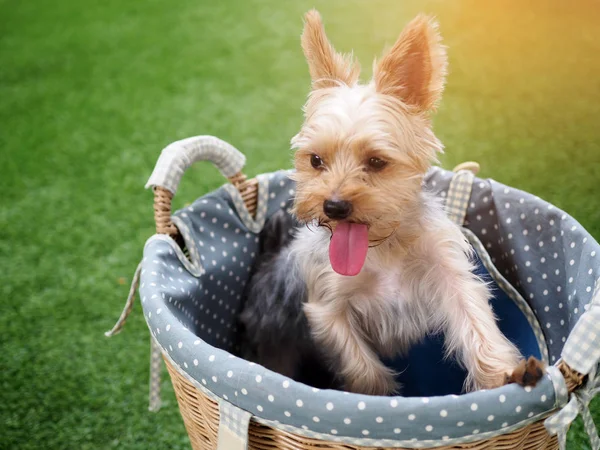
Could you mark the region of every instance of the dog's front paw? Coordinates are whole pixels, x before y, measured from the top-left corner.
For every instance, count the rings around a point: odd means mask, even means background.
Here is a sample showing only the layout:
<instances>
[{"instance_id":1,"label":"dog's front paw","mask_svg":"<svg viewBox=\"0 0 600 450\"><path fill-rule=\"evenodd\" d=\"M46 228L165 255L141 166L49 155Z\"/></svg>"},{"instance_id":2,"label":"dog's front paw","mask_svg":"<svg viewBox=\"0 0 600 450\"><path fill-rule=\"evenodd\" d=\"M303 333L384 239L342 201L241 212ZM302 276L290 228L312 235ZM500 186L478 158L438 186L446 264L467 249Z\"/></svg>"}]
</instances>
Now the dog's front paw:
<instances>
[{"instance_id":1,"label":"dog's front paw","mask_svg":"<svg viewBox=\"0 0 600 450\"><path fill-rule=\"evenodd\" d=\"M543 363L531 355L527 360L523 359L520 362L510 375L506 374L505 384L515 383L524 386L535 386L543 376L545 367Z\"/></svg>"},{"instance_id":2,"label":"dog's front paw","mask_svg":"<svg viewBox=\"0 0 600 450\"><path fill-rule=\"evenodd\" d=\"M396 382L394 373L386 370L386 371L375 372L346 381L345 388L351 392L369 395L380 395L385 396L395 394L399 394L402 386Z\"/></svg>"}]
</instances>

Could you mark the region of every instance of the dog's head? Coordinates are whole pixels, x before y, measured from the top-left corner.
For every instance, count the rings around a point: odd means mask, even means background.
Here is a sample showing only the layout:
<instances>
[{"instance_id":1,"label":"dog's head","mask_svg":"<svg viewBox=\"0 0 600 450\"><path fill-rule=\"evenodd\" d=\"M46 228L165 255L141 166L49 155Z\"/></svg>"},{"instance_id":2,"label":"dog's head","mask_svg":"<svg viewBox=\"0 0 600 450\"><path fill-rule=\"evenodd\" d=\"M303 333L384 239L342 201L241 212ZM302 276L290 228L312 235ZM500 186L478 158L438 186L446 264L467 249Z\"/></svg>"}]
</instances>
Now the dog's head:
<instances>
[{"instance_id":1,"label":"dog's head","mask_svg":"<svg viewBox=\"0 0 600 450\"><path fill-rule=\"evenodd\" d=\"M394 45L380 60L375 62L373 79L367 84L358 84L359 66L351 57L337 53L327 38L318 11L306 13L302 44L312 79L312 89L305 107L305 121L300 131L292 140L295 156L297 190L294 209L298 218L305 222L316 221L334 228L341 222L367 224L370 241L375 241L389 235L408 217L403 218L418 199L423 176L443 147L431 130L429 115L439 102L444 84L447 62L445 51L441 44L436 23L426 16L419 16L407 25Z\"/></svg>"}]
</instances>

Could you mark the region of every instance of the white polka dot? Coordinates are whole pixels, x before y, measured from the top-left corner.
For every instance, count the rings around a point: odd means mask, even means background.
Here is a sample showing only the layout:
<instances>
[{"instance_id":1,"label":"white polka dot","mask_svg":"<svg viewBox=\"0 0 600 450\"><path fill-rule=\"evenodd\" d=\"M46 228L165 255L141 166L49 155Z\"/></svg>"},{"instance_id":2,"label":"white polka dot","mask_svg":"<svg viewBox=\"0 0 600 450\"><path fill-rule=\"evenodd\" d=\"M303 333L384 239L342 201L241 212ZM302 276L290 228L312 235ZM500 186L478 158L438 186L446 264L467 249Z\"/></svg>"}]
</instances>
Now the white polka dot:
<instances>
[{"instance_id":1,"label":"white polka dot","mask_svg":"<svg viewBox=\"0 0 600 450\"><path fill-rule=\"evenodd\" d=\"M178 343L178 348L180 348L181 349L183 345L183 343L181 342Z\"/></svg>"},{"instance_id":2,"label":"white polka dot","mask_svg":"<svg viewBox=\"0 0 600 450\"><path fill-rule=\"evenodd\" d=\"M495 415L489 415L487 418L487 420L491 422L492 421L493 421L495 417L493 416Z\"/></svg>"},{"instance_id":3,"label":"white polka dot","mask_svg":"<svg viewBox=\"0 0 600 450\"><path fill-rule=\"evenodd\" d=\"M319 417L315 416L311 419L316 423L320 422L320 421Z\"/></svg>"},{"instance_id":4,"label":"white polka dot","mask_svg":"<svg viewBox=\"0 0 600 450\"><path fill-rule=\"evenodd\" d=\"M362 430L362 434L366 436L370 434L368 430Z\"/></svg>"},{"instance_id":5,"label":"white polka dot","mask_svg":"<svg viewBox=\"0 0 600 450\"><path fill-rule=\"evenodd\" d=\"M261 383L262 381L262 377L261 375L257 375L255 378L255 379L257 383Z\"/></svg>"},{"instance_id":6,"label":"white polka dot","mask_svg":"<svg viewBox=\"0 0 600 450\"><path fill-rule=\"evenodd\" d=\"M291 417L291 413L288 411L284 411L284 415L287 417Z\"/></svg>"},{"instance_id":7,"label":"white polka dot","mask_svg":"<svg viewBox=\"0 0 600 450\"><path fill-rule=\"evenodd\" d=\"M212 381L215 383L218 381L216 376L212 376Z\"/></svg>"},{"instance_id":8,"label":"white polka dot","mask_svg":"<svg viewBox=\"0 0 600 450\"><path fill-rule=\"evenodd\" d=\"M458 427L462 427L464 424L464 422L463 421L459 421L457 424Z\"/></svg>"},{"instance_id":9,"label":"white polka dot","mask_svg":"<svg viewBox=\"0 0 600 450\"><path fill-rule=\"evenodd\" d=\"M501 424L502 428L504 428L508 426L508 424L509 423L505 422Z\"/></svg>"},{"instance_id":10,"label":"white polka dot","mask_svg":"<svg viewBox=\"0 0 600 450\"><path fill-rule=\"evenodd\" d=\"M399 434L401 433L401 429L400 428L396 428L393 430L395 434Z\"/></svg>"},{"instance_id":11,"label":"white polka dot","mask_svg":"<svg viewBox=\"0 0 600 450\"><path fill-rule=\"evenodd\" d=\"M335 435L339 432L335 429L331 429L333 430L330 430L330 433L334 435Z\"/></svg>"},{"instance_id":12,"label":"white polka dot","mask_svg":"<svg viewBox=\"0 0 600 450\"><path fill-rule=\"evenodd\" d=\"M522 409L522 408L520 405L516 407L515 410L517 413L520 413Z\"/></svg>"},{"instance_id":13,"label":"white polka dot","mask_svg":"<svg viewBox=\"0 0 600 450\"><path fill-rule=\"evenodd\" d=\"M478 409L478 405L476 403L472 403L470 408L472 411L476 411Z\"/></svg>"},{"instance_id":14,"label":"white polka dot","mask_svg":"<svg viewBox=\"0 0 600 450\"><path fill-rule=\"evenodd\" d=\"M332 402L328 402L326 405L326 409L330 411L334 409L334 406Z\"/></svg>"},{"instance_id":15,"label":"white polka dot","mask_svg":"<svg viewBox=\"0 0 600 450\"><path fill-rule=\"evenodd\" d=\"M351 420L350 418L346 418L343 420L346 425L347 425L351 424Z\"/></svg>"},{"instance_id":16,"label":"white polka dot","mask_svg":"<svg viewBox=\"0 0 600 450\"><path fill-rule=\"evenodd\" d=\"M414 414L410 414L408 417L408 420L412 421L415 420L416 416Z\"/></svg>"},{"instance_id":17,"label":"white polka dot","mask_svg":"<svg viewBox=\"0 0 600 450\"><path fill-rule=\"evenodd\" d=\"M396 408L398 405L398 401L396 399L392 399L390 402L390 406L393 408Z\"/></svg>"},{"instance_id":18,"label":"white polka dot","mask_svg":"<svg viewBox=\"0 0 600 450\"><path fill-rule=\"evenodd\" d=\"M448 413L447 410L441 410L440 412L440 416L443 417L447 417Z\"/></svg>"},{"instance_id":19,"label":"white polka dot","mask_svg":"<svg viewBox=\"0 0 600 450\"><path fill-rule=\"evenodd\" d=\"M433 426L432 425L428 425L425 427L426 431L431 432L433 430Z\"/></svg>"},{"instance_id":20,"label":"white polka dot","mask_svg":"<svg viewBox=\"0 0 600 450\"><path fill-rule=\"evenodd\" d=\"M529 418L533 417L534 413L533 412L529 412L528 415Z\"/></svg>"},{"instance_id":21,"label":"white polka dot","mask_svg":"<svg viewBox=\"0 0 600 450\"><path fill-rule=\"evenodd\" d=\"M546 327L547 329L551 328L551 323L547 322L549 323L546 323Z\"/></svg>"},{"instance_id":22,"label":"white polka dot","mask_svg":"<svg viewBox=\"0 0 600 450\"><path fill-rule=\"evenodd\" d=\"M481 431L478 429L474 429L476 430L473 430L472 434L477 434Z\"/></svg>"},{"instance_id":23,"label":"white polka dot","mask_svg":"<svg viewBox=\"0 0 600 450\"><path fill-rule=\"evenodd\" d=\"M385 420L380 416L379 416L375 419L377 423L381 423Z\"/></svg>"},{"instance_id":24,"label":"white polka dot","mask_svg":"<svg viewBox=\"0 0 600 450\"><path fill-rule=\"evenodd\" d=\"M243 395L247 395L248 393L248 391L244 388L242 388L241 391Z\"/></svg>"},{"instance_id":25,"label":"white polka dot","mask_svg":"<svg viewBox=\"0 0 600 450\"><path fill-rule=\"evenodd\" d=\"M547 400L547 396L546 395L542 395L541 398L541 402L545 402Z\"/></svg>"},{"instance_id":26,"label":"white polka dot","mask_svg":"<svg viewBox=\"0 0 600 450\"><path fill-rule=\"evenodd\" d=\"M570 265L573 266L575 262L572 258L569 262Z\"/></svg>"},{"instance_id":27,"label":"white polka dot","mask_svg":"<svg viewBox=\"0 0 600 450\"><path fill-rule=\"evenodd\" d=\"M263 410L263 407L261 405L257 405L256 409L260 412L264 411Z\"/></svg>"},{"instance_id":28,"label":"white polka dot","mask_svg":"<svg viewBox=\"0 0 600 450\"><path fill-rule=\"evenodd\" d=\"M296 402L297 407L302 407L303 405L303 401L299 399Z\"/></svg>"},{"instance_id":29,"label":"white polka dot","mask_svg":"<svg viewBox=\"0 0 600 450\"><path fill-rule=\"evenodd\" d=\"M361 401L362 402L359 402L357 406L359 410L364 410L366 406L365 402Z\"/></svg>"},{"instance_id":30,"label":"white polka dot","mask_svg":"<svg viewBox=\"0 0 600 450\"><path fill-rule=\"evenodd\" d=\"M506 396L503 394L499 396L499 400L502 404L503 403L506 401Z\"/></svg>"},{"instance_id":31,"label":"white polka dot","mask_svg":"<svg viewBox=\"0 0 600 450\"><path fill-rule=\"evenodd\" d=\"M274 396L272 395L268 395L268 401L273 402L274 402Z\"/></svg>"},{"instance_id":32,"label":"white polka dot","mask_svg":"<svg viewBox=\"0 0 600 450\"><path fill-rule=\"evenodd\" d=\"M288 380L284 380L286 381L283 381L282 386L287 389L288 388L290 384Z\"/></svg>"}]
</instances>

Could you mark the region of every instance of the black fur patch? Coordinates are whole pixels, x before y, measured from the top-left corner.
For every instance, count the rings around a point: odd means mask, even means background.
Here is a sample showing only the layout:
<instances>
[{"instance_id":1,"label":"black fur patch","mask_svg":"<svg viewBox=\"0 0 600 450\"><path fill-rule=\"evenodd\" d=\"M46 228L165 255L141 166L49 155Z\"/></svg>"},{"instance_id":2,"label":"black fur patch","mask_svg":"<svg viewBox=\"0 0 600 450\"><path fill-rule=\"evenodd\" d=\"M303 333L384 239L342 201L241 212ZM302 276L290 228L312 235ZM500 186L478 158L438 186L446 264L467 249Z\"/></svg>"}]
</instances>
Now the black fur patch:
<instances>
[{"instance_id":1,"label":"black fur patch","mask_svg":"<svg viewBox=\"0 0 600 450\"><path fill-rule=\"evenodd\" d=\"M269 369L280 373L293 379L318 388L335 388L339 387L312 339L308 323L302 307L306 297L306 286L304 281L293 275L293 261L289 253L289 245L293 238L293 233L298 225L290 215L282 210L273 215L266 223L260 235L260 253L256 259L250 279L246 288L244 307L239 318L241 325L241 357L260 364Z\"/></svg>"}]
</instances>

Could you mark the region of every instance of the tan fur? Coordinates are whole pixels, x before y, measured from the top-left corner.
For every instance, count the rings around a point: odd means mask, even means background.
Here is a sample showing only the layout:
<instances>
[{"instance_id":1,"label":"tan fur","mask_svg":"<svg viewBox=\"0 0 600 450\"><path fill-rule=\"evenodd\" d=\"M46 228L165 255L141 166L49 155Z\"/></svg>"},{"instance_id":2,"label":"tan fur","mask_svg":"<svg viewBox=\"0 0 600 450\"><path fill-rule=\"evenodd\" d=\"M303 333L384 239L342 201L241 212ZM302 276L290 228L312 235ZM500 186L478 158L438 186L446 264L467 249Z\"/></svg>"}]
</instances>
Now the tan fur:
<instances>
[{"instance_id":1,"label":"tan fur","mask_svg":"<svg viewBox=\"0 0 600 450\"><path fill-rule=\"evenodd\" d=\"M342 55L337 53L327 38L321 19L320 14L315 10L311 10L305 16L305 25L301 40L304 53L308 63L311 76L313 83L313 89L336 86L341 82L349 86L355 84L359 76L360 68L357 63L353 61L351 55Z\"/></svg>"},{"instance_id":2,"label":"tan fur","mask_svg":"<svg viewBox=\"0 0 600 450\"><path fill-rule=\"evenodd\" d=\"M445 49L441 44L437 23L425 15L420 15L408 24L393 47L375 67L375 74L374 79L378 92L393 96L414 107L421 112L433 110L441 99L447 67L447 58Z\"/></svg>"},{"instance_id":3,"label":"tan fur","mask_svg":"<svg viewBox=\"0 0 600 450\"><path fill-rule=\"evenodd\" d=\"M305 121L300 131L293 139L297 186L294 210L300 220L316 226L302 230L292 244L291 253L297 262L297 270L308 286L308 300L305 309L314 337L327 352L351 391L372 394L388 394L397 390L393 373L380 362L379 356L405 352L429 332L443 330L446 335L446 351L458 357L468 370L467 389L490 388L502 385L520 359L518 351L499 331L488 301L490 294L486 285L471 272L470 248L459 228L448 219L438 201L421 190L424 175L443 147L431 129L428 116L440 100L446 69L446 58L435 23L429 18L420 15L408 25L392 48L375 67L373 80L365 85L357 84L358 68L336 52L325 36L318 12L307 13L302 42L313 80L313 89L305 106ZM353 211L348 220L368 224L371 245L362 272L354 277L344 277L334 272L328 260L329 231L338 225L323 213L323 202L327 199L342 199L352 203ZM382 158L389 164L377 172L368 167L370 157ZM325 164L321 169L312 168L311 155L318 155Z\"/></svg>"}]
</instances>

